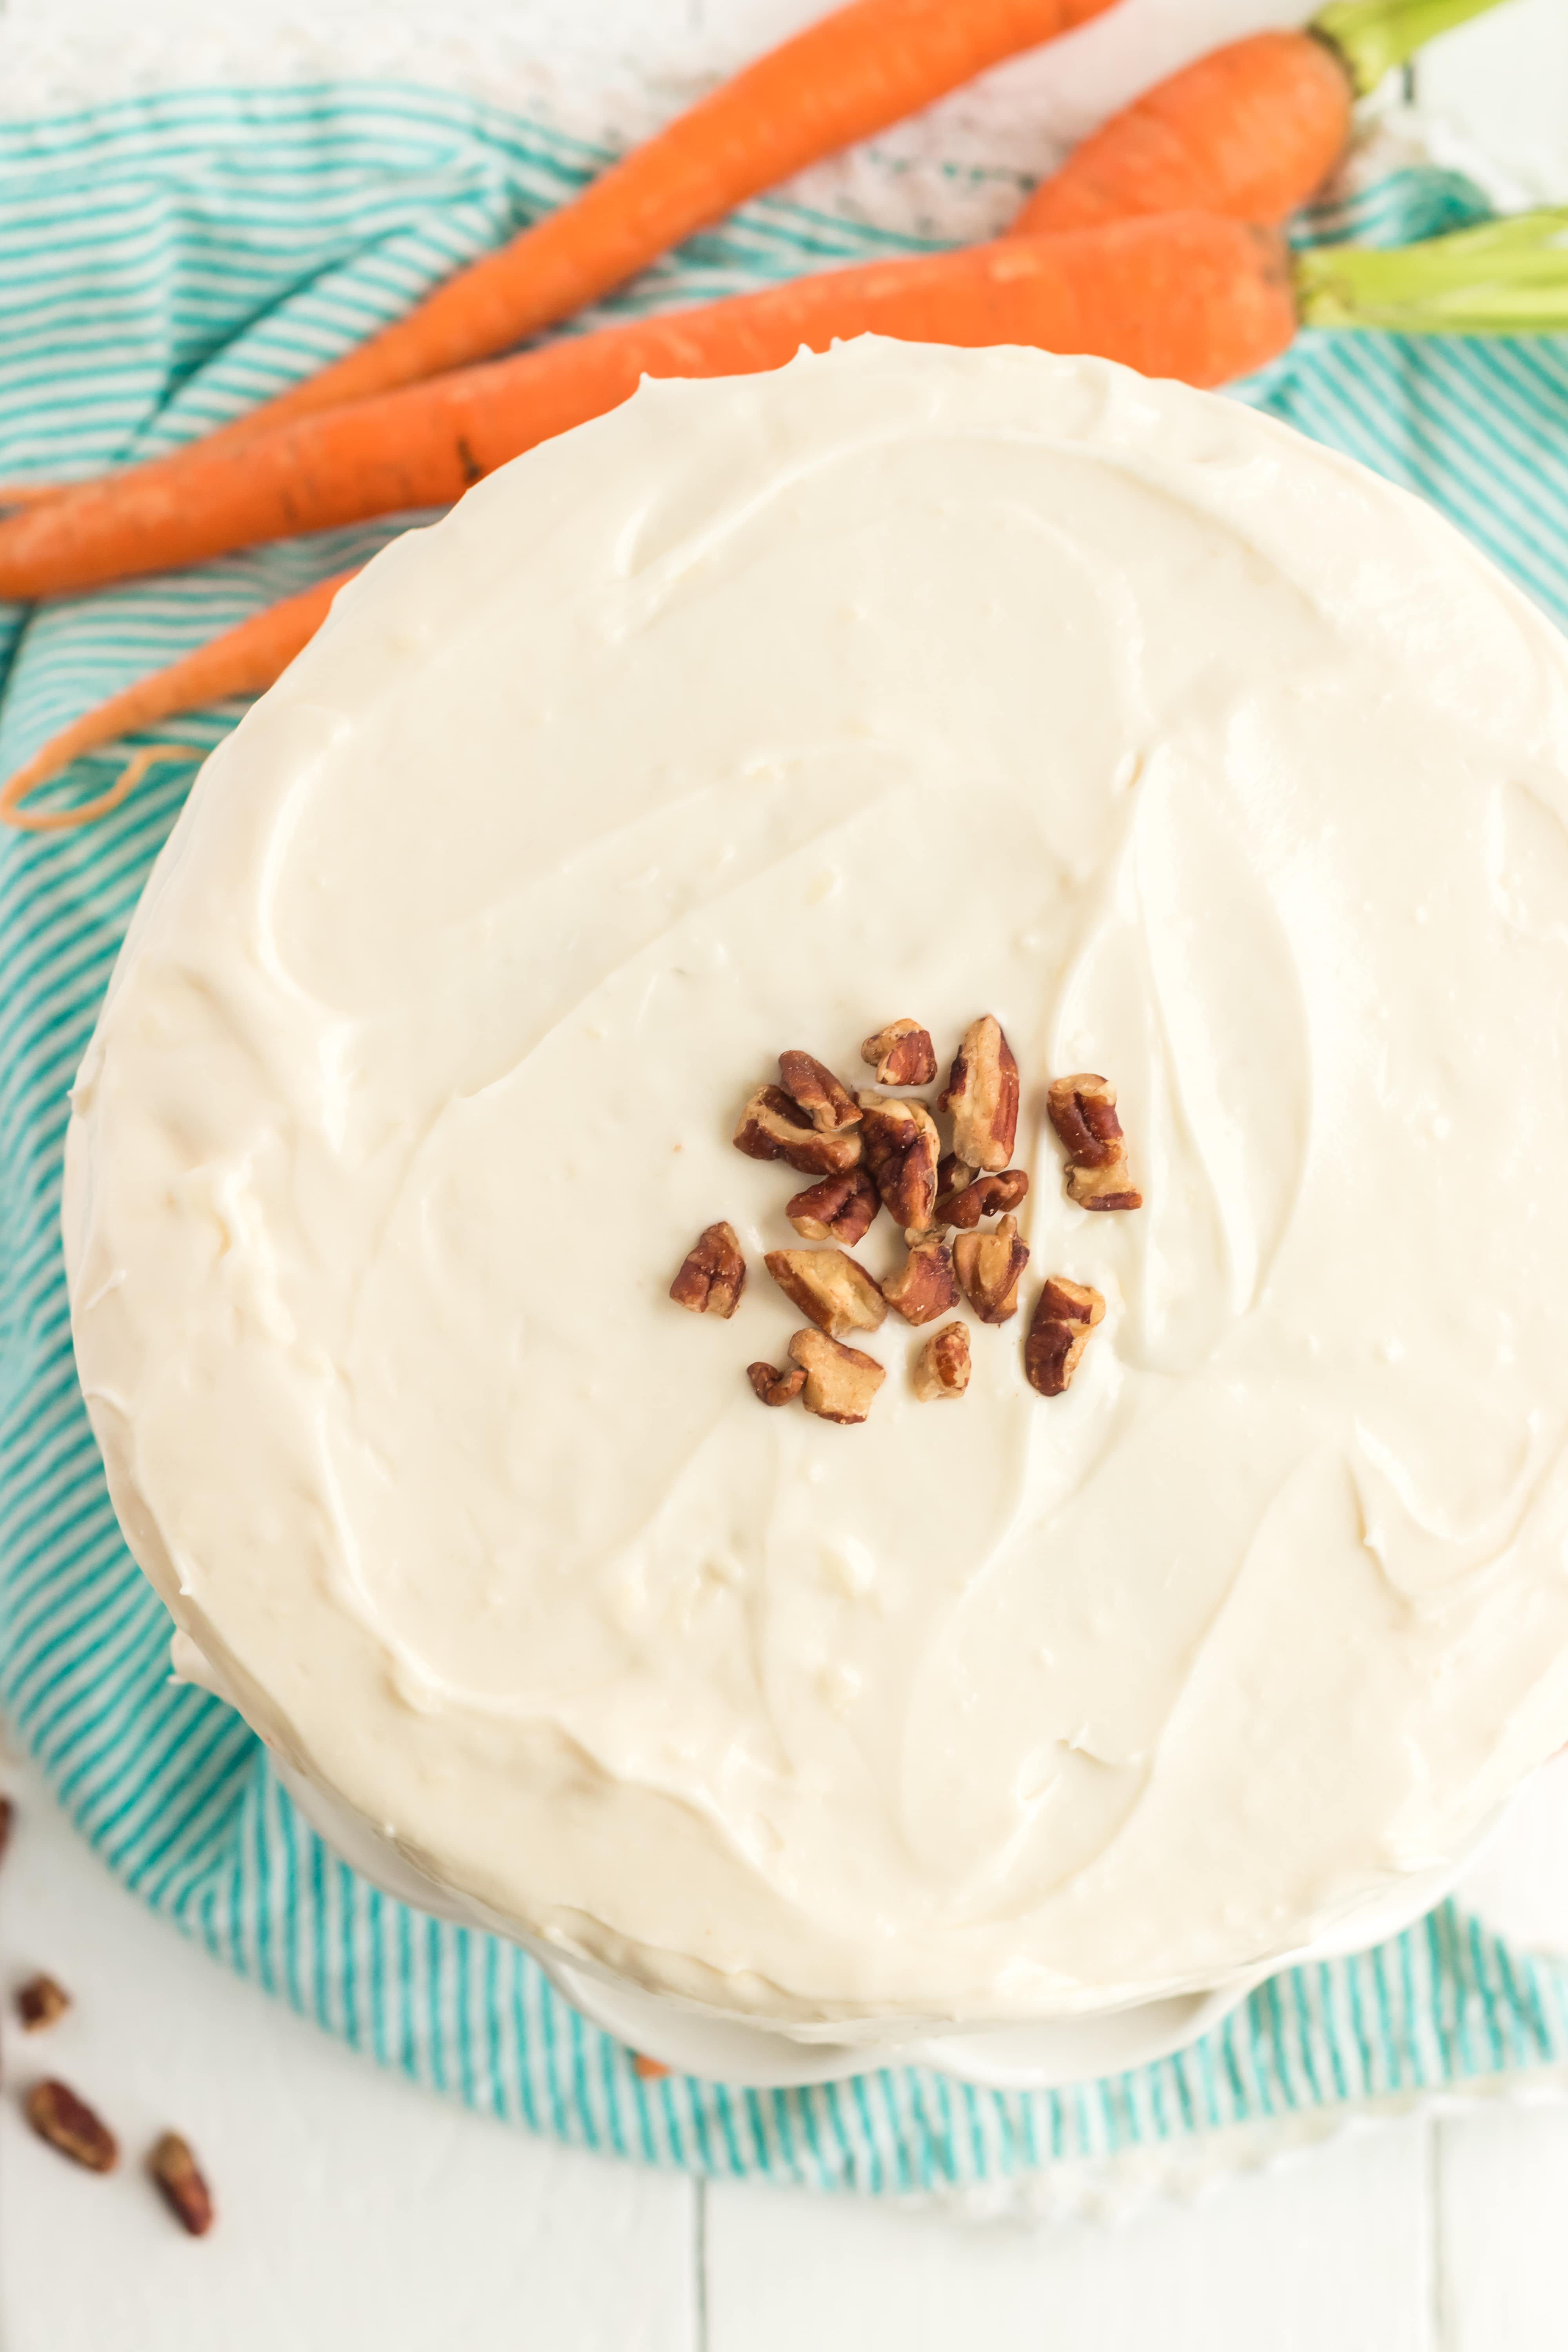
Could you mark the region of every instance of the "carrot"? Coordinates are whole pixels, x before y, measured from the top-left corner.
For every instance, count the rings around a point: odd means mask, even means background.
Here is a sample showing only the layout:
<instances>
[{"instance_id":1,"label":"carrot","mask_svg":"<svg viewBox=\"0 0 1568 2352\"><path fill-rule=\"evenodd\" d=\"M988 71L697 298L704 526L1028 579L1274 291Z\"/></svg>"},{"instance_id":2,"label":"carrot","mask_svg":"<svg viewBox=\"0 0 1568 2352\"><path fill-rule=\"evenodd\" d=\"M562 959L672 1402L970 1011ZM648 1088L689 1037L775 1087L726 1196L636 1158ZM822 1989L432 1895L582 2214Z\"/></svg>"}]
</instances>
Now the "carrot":
<instances>
[{"instance_id":1,"label":"carrot","mask_svg":"<svg viewBox=\"0 0 1568 2352\"><path fill-rule=\"evenodd\" d=\"M237 440L305 414L365 397L502 352L627 280L682 239L807 165L917 111L1006 58L1034 47L1100 14L1112 0L851 0L740 71L557 210L440 286L411 312L322 372L209 436L215 441Z\"/></svg>"},{"instance_id":2,"label":"carrot","mask_svg":"<svg viewBox=\"0 0 1568 2352\"><path fill-rule=\"evenodd\" d=\"M167 758L190 759L193 748L176 743L144 746L132 756L112 787L91 801L64 809L28 812L19 805L32 792L58 775L78 758L179 712L225 699L258 695L275 682L323 622L337 591L353 573L345 572L255 615L163 670L124 689L56 734L0 787L0 820L17 829L47 832L74 829L106 814L123 801L153 764Z\"/></svg>"},{"instance_id":3,"label":"carrot","mask_svg":"<svg viewBox=\"0 0 1568 2352\"><path fill-rule=\"evenodd\" d=\"M1335 0L1303 31L1268 31L1226 45L1154 86L1085 140L1058 172L1043 183L1013 223L1013 234L1032 235L1089 226L1115 218L1197 209L1263 223L1279 223L1310 197L1338 164L1349 142L1353 101L1431 36L1494 4L1496 0Z\"/></svg>"},{"instance_id":4,"label":"carrot","mask_svg":"<svg viewBox=\"0 0 1568 2352\"><path fill-rule=\"evenodd\" d=\"M1147 373L1214 385L1259 364L1289 341L1296 320L1284 248L1274 231L1192 214L1113 224L1101 228L855 268L793 281L763 293L595 332L287 425L237 448L198 444L164 467L110 478L0 520L0 598L26 600L200 561L227 550L399 510L449 504L486 473L540 442L620 404L646 375L699 377L758 373L860 332L969 346L1011 343L1110 357Z\"/></svg>"}]
</instances>

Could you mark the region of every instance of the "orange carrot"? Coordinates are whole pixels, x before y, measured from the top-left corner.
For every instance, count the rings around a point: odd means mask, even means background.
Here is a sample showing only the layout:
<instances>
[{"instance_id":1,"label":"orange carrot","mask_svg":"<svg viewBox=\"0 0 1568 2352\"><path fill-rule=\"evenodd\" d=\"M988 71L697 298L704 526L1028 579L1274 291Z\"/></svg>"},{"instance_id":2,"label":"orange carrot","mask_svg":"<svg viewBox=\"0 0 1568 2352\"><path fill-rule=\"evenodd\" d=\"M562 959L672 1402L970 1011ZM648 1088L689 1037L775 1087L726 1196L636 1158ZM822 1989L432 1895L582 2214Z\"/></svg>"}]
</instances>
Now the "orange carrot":
<instances>
[{"instance_id":1,"label":"orange carrot","mask_svg":"<svg viewBox=\"0 0 1568 2352\"><path fill-rule=\"evenodd\" d=\"M408 315L321 373L209 437L237 440L301 415L365 397L502 352L623 283L690 234L718 220L752 194L911 114L1010 56L1039 45L1100 14L1112 0L851 0L740 71L556 211L440 286Z\"/></svg>"},{"instance_id":2,"label":"orange carrot","mask_svg":"<svg viewBox=\"0 0 1568 2352\"><path fill-rule=\"evenodd\" d=\"M1012 224L1014 234L1031 235L1084 227L1112 219L1197 208L1247 220L1279 222L1314 192L1338 163L1349 138L1352 96L1350 81L1329 45L1300 32L1265 32L1218 49L1157 85L1085 140L1058 172L1043 183Z\"/></svg>"},{"instance_id":3,"label":"orange carrot","mask_svg":"<svg viewBox=\"0 0 1568 2352\"><path fill-rule=\"evenodd\" d=\"M1331 0L1305 30L1260 32L1212 52L1149 89L1083 142L1059 171L1041 184L1013 223L1013 234L1032 235L1090 226L1112 219L1196 208L1262 223L1279 223L1316 192L1341 161L1349 141L1353 102L1432 37L1491 6L1496 0Z\"/></svg>"},{"instance_id":4,"label":"orange carrot","mask_svg":"<svg viewBox=\"0 0 1568 2352\"><path fill-rule=\"evenodd\" d=\"M133 754L110 790L89 802L67 808L37 812L24 810L19 803L80 757L173 715L227 698L256 696L275 682L323 622L336 592L353 573L343 572L261 612L169 667L120 692L52 737L0 789L0 820L18 829L46 832L68 830L93 821L121 803L154 763L168 758L190 759L193 747L175 744L144 746Z\"/></svg>"},{"instance_id":5,"label":"orange carrot","mask_svg":"<svg viewBox=\"0 0 1568 2352\"><path fill-rule=\"evenodd\" d=\"M1117 359L1142 372L1212 386L1261 364L1291 340L1296 319L1286 254L1276 232L1191 214L829 272L707 307L601 331L293 423L237 448L199 444L161 466L110 478L0 520L0 598L26 601L126 576L194 563L222 551L394 511L449 504L486 473L536 444L620 404L646 375L699 377L758 373L860 332L960 345L1023 344Z\"/></svg>"}]
</instances>

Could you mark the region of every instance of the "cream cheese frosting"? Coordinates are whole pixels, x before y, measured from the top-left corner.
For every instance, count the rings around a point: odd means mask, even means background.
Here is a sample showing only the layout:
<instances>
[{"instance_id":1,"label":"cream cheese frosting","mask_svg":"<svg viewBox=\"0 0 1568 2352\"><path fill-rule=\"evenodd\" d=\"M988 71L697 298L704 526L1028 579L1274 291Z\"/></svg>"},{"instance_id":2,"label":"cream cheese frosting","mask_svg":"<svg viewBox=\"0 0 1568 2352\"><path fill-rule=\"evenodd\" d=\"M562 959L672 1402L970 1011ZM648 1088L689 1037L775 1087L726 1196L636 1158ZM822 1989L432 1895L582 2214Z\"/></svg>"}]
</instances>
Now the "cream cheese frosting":
<instances>
[{"instance_id":1,"label":"cream cheese frosting","mask_svg":"<svg viewBox=\"0 0 1568 2352\"><path fill-rule=\"evenodd\" d=\"M65 1224L80 1376L128 1542L216 1679L298 1774L395 1847L453 1909L696 2000L782 2022L1058 2016L1212 1981L1293 1947L1459 1848L1519 1779L1568 1736L1568 654L1547 625L1441 520L1394 488L1241 406L1089 361L862 341L760 378L647 384L626 407L511 464L349 586L320 636L208 762L146 891L72 1098ZM739 1108L793 1045L864 1085L858 1041L897 1015L926 1024L942 1060L980 1012L1001 1019L1023 1072L1024 1313L1003 1330L972 1324L973 1381L961 1402L920 1402L909 1370L924 1335L891 1318L866 1344L889 1375L862 1428L759 1407L742 1367L779 1360L801 1318L762 1271L800 1178L731 1148ZM1145 1207L1094 1216L1068 1202L1044 1088L1079 1068L1114 1079ZM1067 1395L1032 1393L1018 1345L1040 1276L1094 1285L1108 1307ZM731 1221L752 1270L733 1321L680 1312L667 1286L699 1230ZM879 1277L902 1254L885 1217L855 1253Z\"/></svg>"}]
</instances>

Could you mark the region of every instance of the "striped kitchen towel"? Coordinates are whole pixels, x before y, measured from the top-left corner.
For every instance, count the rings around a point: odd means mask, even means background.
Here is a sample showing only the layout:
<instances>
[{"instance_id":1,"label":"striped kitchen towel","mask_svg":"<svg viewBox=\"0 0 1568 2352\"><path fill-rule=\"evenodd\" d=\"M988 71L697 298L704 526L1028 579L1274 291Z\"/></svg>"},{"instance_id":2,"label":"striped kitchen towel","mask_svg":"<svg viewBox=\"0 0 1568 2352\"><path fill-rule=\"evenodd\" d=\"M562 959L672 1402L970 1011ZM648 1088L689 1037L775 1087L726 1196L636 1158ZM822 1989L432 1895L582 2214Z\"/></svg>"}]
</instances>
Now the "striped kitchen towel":
<instances>
[{"instance_id":1,"label":"striped kitchen towel","mask_svg":"<svg viewBox=\"0 0 1568 2352\"><path fill-rule=\"evenodd\" d=\"M176 724L190 766L163 769L107 822L79 834L0 841L0 1702L104 1862L174 1926L334 2033L413 2079L543 2134L652 2163L884 2193L946 2191L1004 2198L1105 2169L1167 2179L1217 2148L1268 2145L1367 2105L1504 2083L1568 2065L1568 1965L1515 1951L1450 1905L1377 1950L1276 1977L1208 2040L1163 2063L1056 2094L971 2090L921 2069L884 2069L826 2089L763 2094L636 2074L627 2052L576 2017L517 1949L412 1913L356 1878L301 1822L247 1727L223 1704L168 1679L169 1621L121 1543L74 1379L57 1219L67 1091L136 897L200 759L238 715L230 709ZM340 351L447 272L573 190L602 158L560 133L464 99L400 87L342 84L287 89L183 91L0 129L0 479L47 478L173 446ZM1557 619L1568 622L1568 348L1548 341L1480 343L1310 338L1238 394L1431 499ZM279 596L371 554L396 528L384 523L0 617L0 766L7 771L83 707ZM688 246L609 309L644 311L921 242L773 199ZM1458 225L1484 210L1476 190L1448 173L1408 169L1303 225L1303 236L1403 239ZM114 768L100 760L72 774L72 793L102 790Z\"/></svg>"}]
</instances>

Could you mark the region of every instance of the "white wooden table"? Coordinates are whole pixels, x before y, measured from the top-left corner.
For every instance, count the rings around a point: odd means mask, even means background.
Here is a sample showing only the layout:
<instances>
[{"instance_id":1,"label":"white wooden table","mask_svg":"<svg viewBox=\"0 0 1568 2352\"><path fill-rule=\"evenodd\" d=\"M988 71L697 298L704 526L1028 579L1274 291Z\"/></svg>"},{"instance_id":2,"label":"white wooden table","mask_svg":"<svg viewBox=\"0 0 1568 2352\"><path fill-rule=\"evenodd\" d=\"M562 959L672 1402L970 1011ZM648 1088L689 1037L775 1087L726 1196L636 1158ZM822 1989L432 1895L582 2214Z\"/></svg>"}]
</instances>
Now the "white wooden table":
<instances>
[{"instance_id":1,"label":"white wooden table","mask_svg":"<svg viewBox=\"0 0 1568 2352\"><path fill-rule=\"evenodd\" d=\"M0 2352L1563 2352L1568 2306L1559 2252L1568 2197L1568 2107L1501 2105L1453 2118L1409 2117L1342 2135L1273 2170L1236 2179L1197 2206L1159 2206L1114 2229L1083 2222L1015 2232L795 2193L692 2183L555 2149L438 2103L356 2059L187 1948L113 1884L20 1764L4 1775L19 1798L20 1823L0 1886L0 1990L41 1966L69 1982L73 2013L36 2046L5 2033L12 2084L46 2063L94 2095L133 2151L176 2120L207 2159L220 2201L220 2226L198 2245L168 2224L132 2163L107 2180L87 2179L30 2137L10 2096L0 2095ZM817 0L146 0L131 16L121 0L11 0L0 12L0 66L11 35L37 58L57 39L67 77L89 55L105 90L148 32L171 32L221 70L214 29L288 23L327 51L335 27L382 39L394 18L412 42L501 26L510 41L685 61L704 37L739 56L802 22ZM1444 41L1421 64L1416 91L1526 195L1568 200L1568 0L1514 0L1494 16ZM1568 1763L1531 1800L1479 1892L1521 1930L1568 1941ZM1191 0L1137 0L1163 40Z\"/></svg>"}]
</instances>

